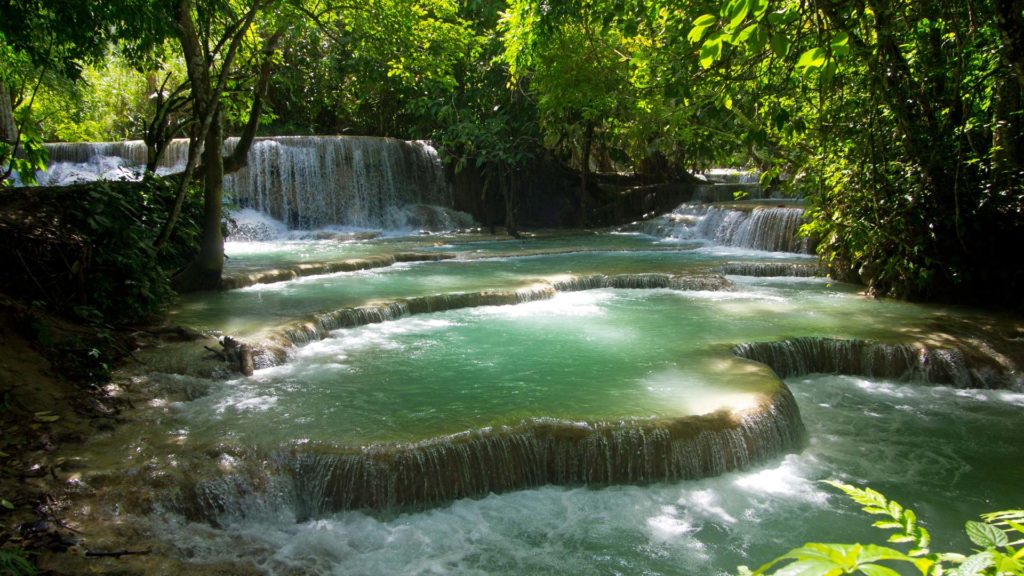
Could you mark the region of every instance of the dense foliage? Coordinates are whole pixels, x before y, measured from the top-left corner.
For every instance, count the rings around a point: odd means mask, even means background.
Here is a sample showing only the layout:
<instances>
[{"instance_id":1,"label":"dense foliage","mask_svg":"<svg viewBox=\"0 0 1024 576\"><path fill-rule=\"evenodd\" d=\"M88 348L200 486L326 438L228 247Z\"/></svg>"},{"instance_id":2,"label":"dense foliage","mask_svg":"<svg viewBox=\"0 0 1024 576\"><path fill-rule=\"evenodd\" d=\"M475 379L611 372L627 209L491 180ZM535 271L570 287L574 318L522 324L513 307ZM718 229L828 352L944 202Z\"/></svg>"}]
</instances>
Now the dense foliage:
<instances>
[{"instance_id":1,"label":"dense foliage","mask_svg":"<svg viewBox=\"0 0 1024 576\"><path fill-rule=\"evenodd\" d=\"M153 245L160 224L166 217L175 189L174 181L151 177L140 183L122 182L102 182L59 189L13 190L0 197L0 262L10 273L0 285L5 293L17 296L53 312L100 324L122 324L146 321L172 299L170 276L195 256L202 206L195 190L188 195L180 223L166 248L158 252Z\"/></svg>"},{"instance_id":2,"label":"dense foliage","mask_svg":"<svg viewBox=\"0 0 1024 576\"><path fill-rule=\"evenodd\" d=\"M1018 576L1024 573L1024 510L1009 510L983 514L980 521L966 521L965 528L967 536L977 548L969 555L951 552L936 552L931 550L931 535L921 524L913 511L869 488L862 489L835 481L826 482L841 490L867 513L881 518L872 526L891 532L887 542L907 546L906 552L891 547L868 544L807 543L771 561L752 572L741 566L740 575L752 576L765 574L786 575L822 575L863 574L867 576L897 576L902 573L893 568L906 567L923 576Z\"/></svg>"},{"instance_id":3,"label":"dense foliage","mask_svg":"<svg viewBox=\"0 0 1024 576\"><path fill-rule=\"evenodd\" d=\"M252 134L261 122L265 132L370 134L435 140L456 171L477 171L484 196L504 197L512 223L515 183L540 159L554 158L577 170L580 224L598 190L591 172L633 172L650 181L668 180L716 164L748 165L762 170L764 185L806 198L812 210L806 232L819 238L819 251L838 278L864 281L876 294L1014 305L1024 271L1003 261L1001 247L1018 246L1024 238L1024 47L1024 9L1020 0L987 3L890 0L844 0L825 4L798 0L691 0L590 0L556 3L533 0L371 0L357 4L335 0L119 0L81 16L79 4L54 0L5 0L0 49L8 66L0 67L18 122L18 137L4 145L5 171L39 161L38 140L145 138L156 154L169 138L215 134L222 121L227 133ZM67 18L86 23L64 33ZM222 256L209 249L208 264ZM23 154L9 153L16 142Z\"/></svg>"}]
</instances>

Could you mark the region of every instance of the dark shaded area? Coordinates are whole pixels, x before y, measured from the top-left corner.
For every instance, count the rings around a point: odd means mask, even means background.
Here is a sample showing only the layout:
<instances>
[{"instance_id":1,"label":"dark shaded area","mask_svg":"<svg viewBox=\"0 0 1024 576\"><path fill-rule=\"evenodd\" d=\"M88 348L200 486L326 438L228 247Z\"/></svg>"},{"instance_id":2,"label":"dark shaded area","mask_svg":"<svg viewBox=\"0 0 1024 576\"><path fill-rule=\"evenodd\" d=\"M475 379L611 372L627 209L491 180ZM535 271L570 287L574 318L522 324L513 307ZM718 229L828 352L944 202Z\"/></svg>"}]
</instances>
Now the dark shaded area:
<instances>
[{"instance_id":1,"label":"dark shaded area","mask_svg":"<svg viewBox=\"0 0 1024 576\"><path fill-rule=\"evenodd\" d=\"M18 188L4 191L0 196L0 266L5 272L0 281L0 291L41 309L79 320L114 325L146 321L174 296L169 283L172 273L190 259L196 249L201 208L195 195L190 195L172 241L162 250L154 249L153 243L173 198L174 190L170 180L151 178L141 182L101 182L63 187Z\"/></svg>"}]
</instances>

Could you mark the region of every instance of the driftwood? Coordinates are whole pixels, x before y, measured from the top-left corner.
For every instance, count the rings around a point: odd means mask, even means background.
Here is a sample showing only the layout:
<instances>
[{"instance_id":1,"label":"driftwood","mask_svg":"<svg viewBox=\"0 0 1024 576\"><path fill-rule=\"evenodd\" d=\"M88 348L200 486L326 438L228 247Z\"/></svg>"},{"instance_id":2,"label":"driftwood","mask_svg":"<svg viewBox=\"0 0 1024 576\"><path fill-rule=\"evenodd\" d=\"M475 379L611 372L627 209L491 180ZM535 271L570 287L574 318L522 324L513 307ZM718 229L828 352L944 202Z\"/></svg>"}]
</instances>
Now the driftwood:
<instances>
[{"instance_id":1,"label":"driftwood","mask_svg":"<svg viewBox=\"0 0 1024 576\"><path fill-rule=\"evenodd\" d=\"M219 342L224 350L216 350L208 346L204 346L205 349L213 353L222 360L229 364L232 369L241 373L246 376L251 376L254 372L254 362L252 349L248 344L239 341L229 336L224 336Z\"/></svg>"}]
</instances>

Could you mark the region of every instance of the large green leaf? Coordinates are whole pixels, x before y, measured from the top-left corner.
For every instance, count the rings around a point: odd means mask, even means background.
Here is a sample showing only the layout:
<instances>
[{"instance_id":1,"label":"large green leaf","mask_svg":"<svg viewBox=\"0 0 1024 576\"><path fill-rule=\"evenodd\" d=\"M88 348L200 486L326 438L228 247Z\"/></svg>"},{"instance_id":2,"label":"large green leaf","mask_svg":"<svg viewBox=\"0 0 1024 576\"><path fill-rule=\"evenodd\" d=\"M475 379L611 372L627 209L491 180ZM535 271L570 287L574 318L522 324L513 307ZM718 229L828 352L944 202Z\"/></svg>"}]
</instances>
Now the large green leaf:
<instances>
[{"instance_id":1,"label":"large green leaf","mask_svg":"<svg viewBox=\"0 0 1024 576\"><path fill-rule=\"evenodd\" d=\"M768 8L769 4L768 0L750 0L750 11L754 19L760 21L764 16Z\"/></svg>"},{"instance_id":2,"label":"large green leaf","mask_svg":"<svg viewBox=\"0 0 1024 576\"><path fill-rule=\"evenodd\" d=\"M848 54L850 50L848 33L840 31L835 33L831 38L830 45L831 50L834 55L841 56Z\"/></svg>"},{"instance_id":3,"label":"large green leaf","mask_svg":"<svg viewBox=\"0 0 1024 576\"><path fill-rule=\"evenodd\" d=\"M704 68L710 68L721 56L723 48L722 45L722 38L720 33L715 33L706 40L702 46L700 52L700 65Z\"/></svg>"},{"instance_id":4,"label":"large green leaf","mask_svg":"<svg viewBox=\"0 0 1024 576\"><path fill-rule=\"evenodd\" d=\"M693 23L694 27L706 27L710 26L715 23L717 19L714 15L710 14L704 14L695 19Z\"/></svg>"},{"instance_id":5,"label":"large green leaf","mask_svg":"<svg viewBox=\"0 0 1024 576\"><path fill-rule=\"evenodd\" d=\"M729 21L727 28L730 30L736 30L746 18L750 7L747 0L734 0L730 2L728 15Z\"/></svg>"},{"instance_id":6,"label":"large green leaf","mask_svg":"<svg viewBox=\"0 0 1024 576\"><path fill-rule=\"evenodd\" d=\"M786 36L780 33L771 34L770 45L773 51L778 57L783 58L788 55L790 48L790 41Z\"/></svg>"},{"instance_id":7,"label":"large green leaf","mask_svg":"<svg viewBox=\"0 0 1024 576\"><path fill-rule=\"evenodd\" d=\"M1009 542L1007 535L996 527L985 523L974 521L967 521L965 527L967 534L971 541L977 545L987 548L997 548L1007 546Z\"/></svg>"},{"instance_id":8,"label":"large green leaf","mask_svg":"<svg viewBox=\"0 0 1024 576\"><path fill-rule=\"evenodd\" d=\"M978 576L983 574L986 569L994 564L993 559L990 553L986 551L969 557L961 563L957 570L957 576Z\"/></svg>"},{"instance_id":9,"label":"large green leaf","mask_svg":"<svg viewBox=\"0 0 1024 576\"><path fill-rule=\"evenodd\" d=\"M827 58L824 50L819 47L815 47L806 51L799 56L796 67L806 71L808 70L820 68L825 64Z\"/></svg>"},{"instance_id":10,"label":"large green leaf","mask_svg":"<svg viewBox=\"0 0 1024 576\"><path fill-rule=\"evenodd\" d=\"M703 37L709 26L701 26L695 25L690 31L687 36L688 41L695 44L700 41Z\"/></svg>"}]
</instances>

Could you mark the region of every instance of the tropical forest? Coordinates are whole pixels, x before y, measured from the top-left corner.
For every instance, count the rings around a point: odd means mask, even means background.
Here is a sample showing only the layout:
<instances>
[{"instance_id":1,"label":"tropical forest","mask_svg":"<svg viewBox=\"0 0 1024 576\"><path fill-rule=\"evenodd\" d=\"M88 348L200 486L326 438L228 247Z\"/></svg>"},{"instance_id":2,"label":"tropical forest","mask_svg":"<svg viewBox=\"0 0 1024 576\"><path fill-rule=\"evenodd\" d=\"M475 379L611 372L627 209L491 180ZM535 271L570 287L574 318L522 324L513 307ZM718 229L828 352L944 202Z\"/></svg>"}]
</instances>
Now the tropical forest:
<instances>
[{"instance_id":1,"label":"tropical forest","mask_svg":"<svg viewBox=\"0 0 1024 576\"><path fill-rule=\"evenodd\" d=\"M631 576L1024 576L1024 0L0 0L0 575Z\"/></svg>"}]
</instances>

